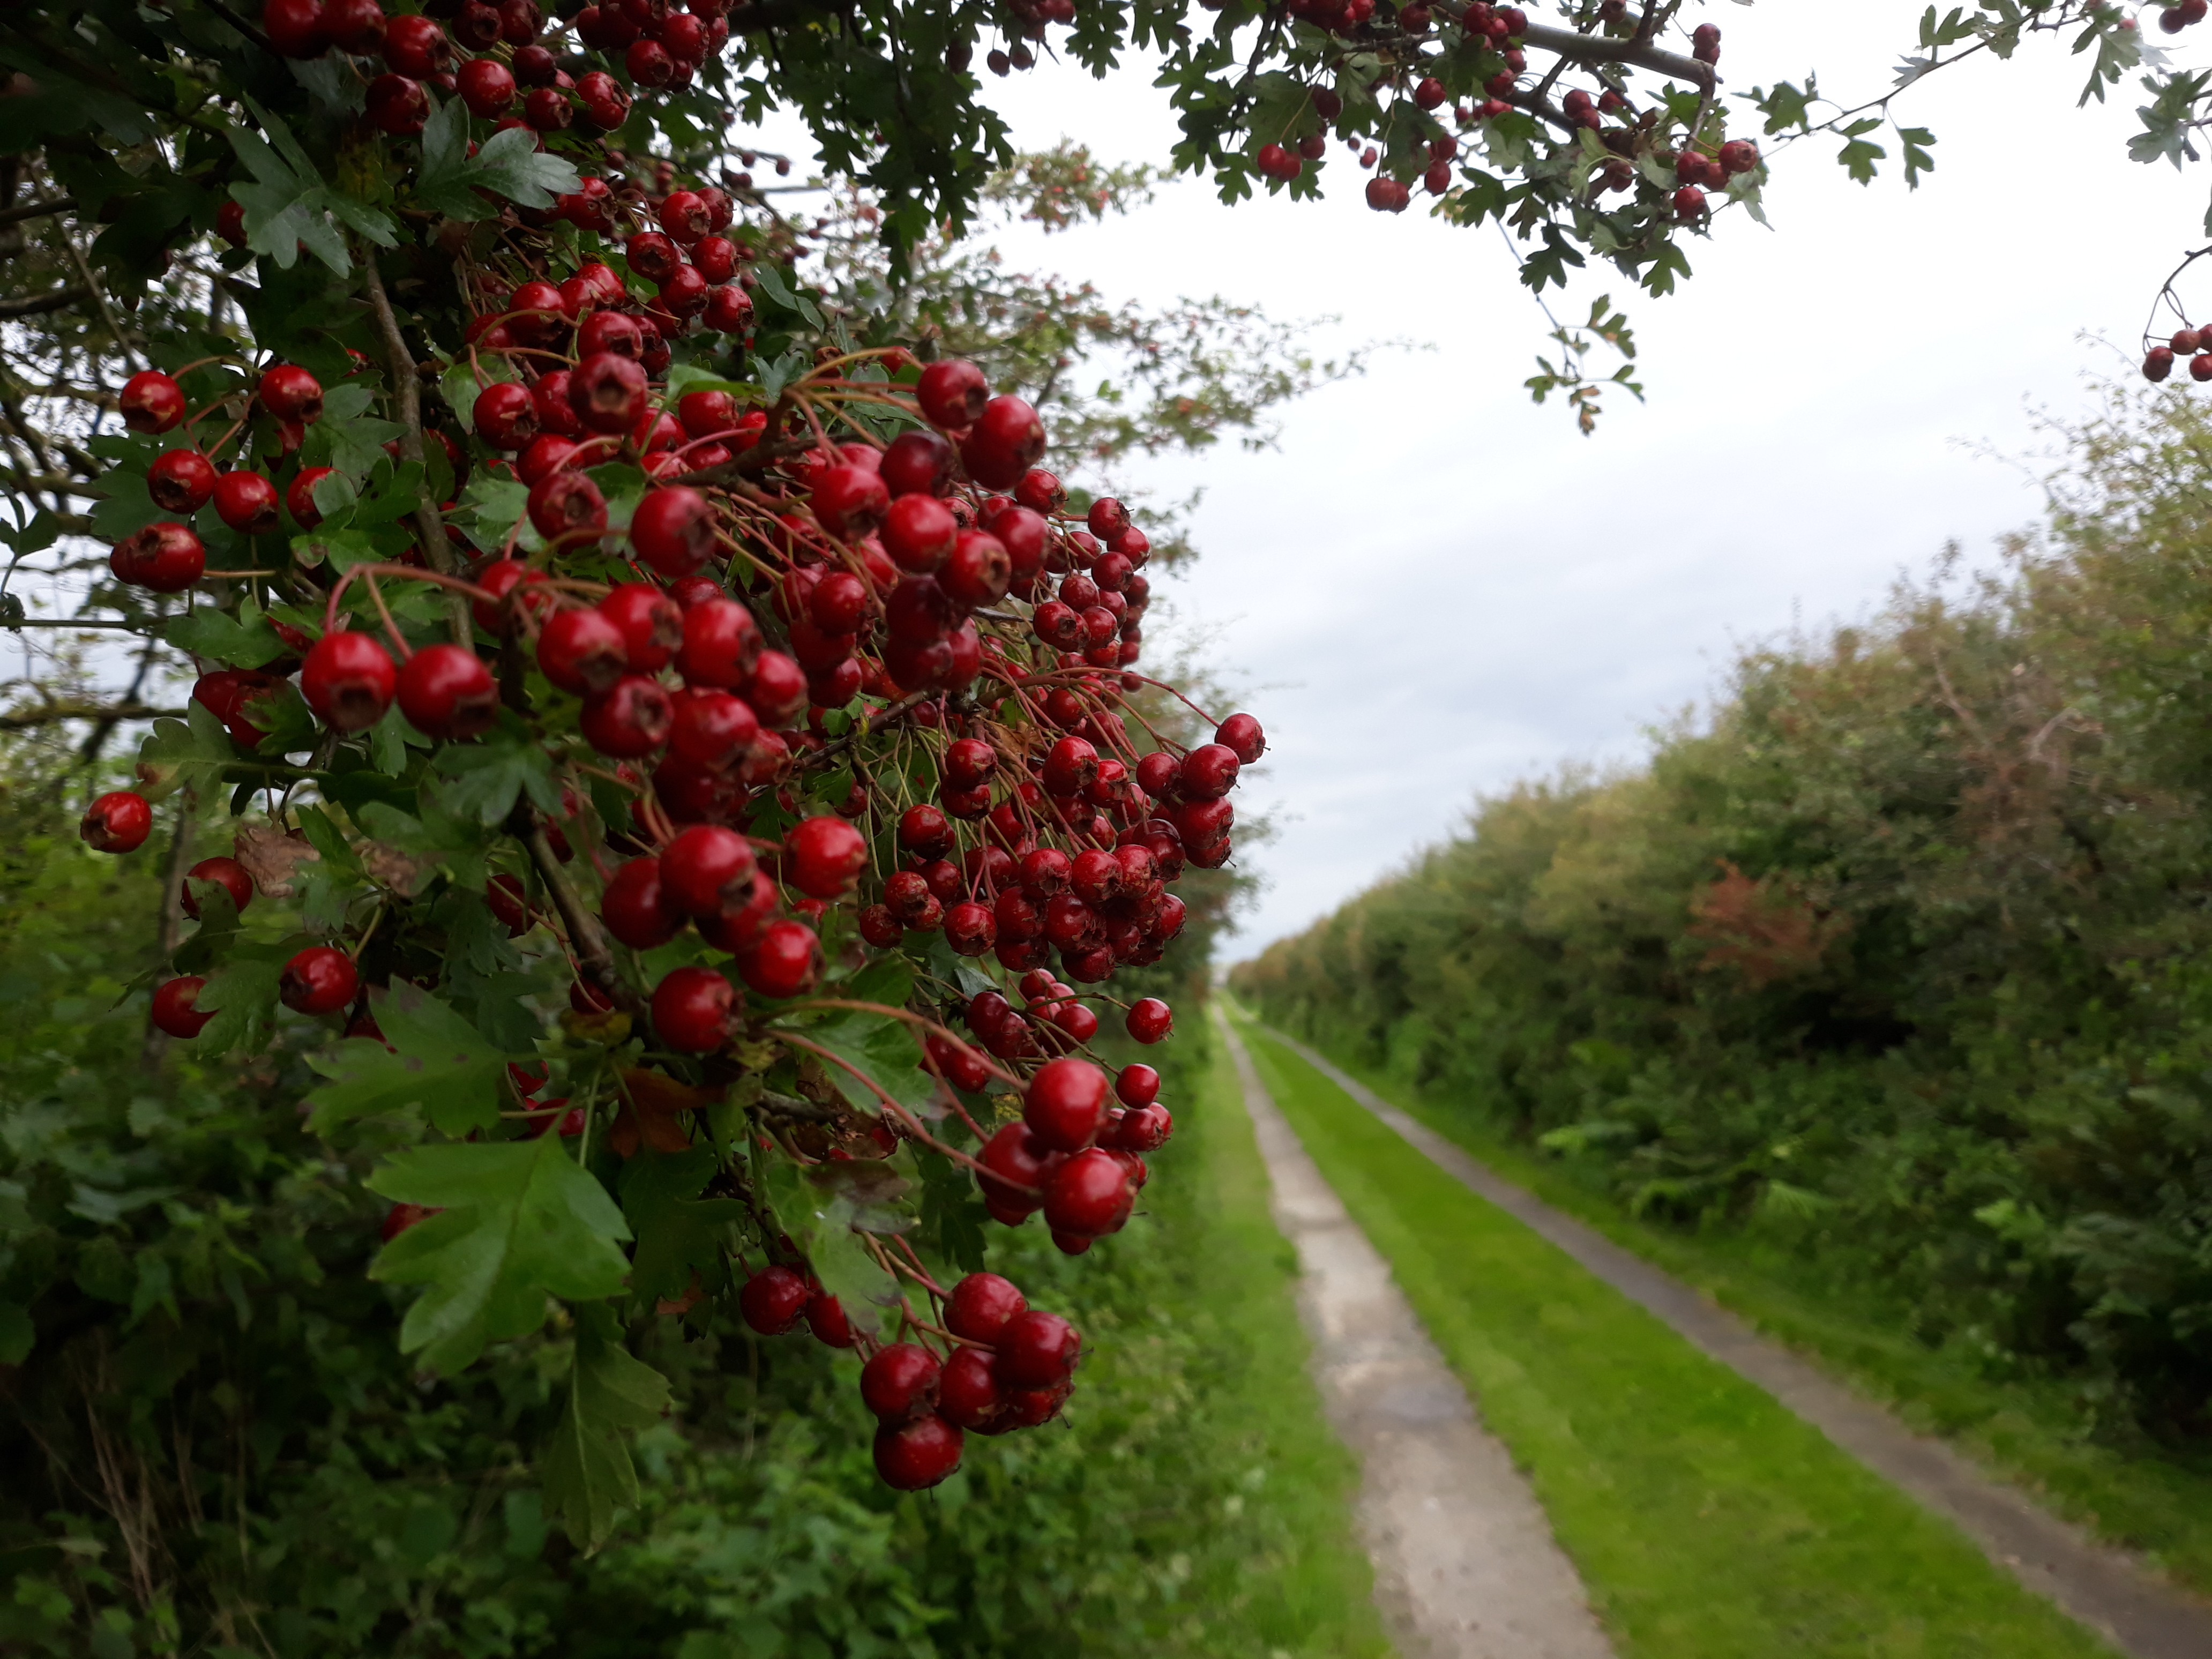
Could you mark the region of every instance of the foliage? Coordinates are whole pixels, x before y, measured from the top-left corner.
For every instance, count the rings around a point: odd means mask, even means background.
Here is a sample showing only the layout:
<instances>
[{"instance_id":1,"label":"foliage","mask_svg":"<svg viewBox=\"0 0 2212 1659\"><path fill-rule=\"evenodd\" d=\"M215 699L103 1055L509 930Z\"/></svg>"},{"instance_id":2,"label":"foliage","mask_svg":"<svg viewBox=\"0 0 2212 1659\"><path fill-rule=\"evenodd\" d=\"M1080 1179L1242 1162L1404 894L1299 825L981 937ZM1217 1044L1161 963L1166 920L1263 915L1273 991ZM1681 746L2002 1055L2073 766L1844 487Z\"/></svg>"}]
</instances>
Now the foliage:
<instances>
[{"instance_id":1,"label":"foliage","mask_svg":"<svg viewBox=\"0 0 2212 1659\"><path fill-rule=\"evenodd\" d=\"M2115 394L2106 416L2074 434L2044 531L2013 543L2002 575L1902 589L1884 617L1825 641L1747 652L1709 730L1662 733L1647 769L1609 780L1571 774L1484 802L1467 833L1236 975L1274 1020L1331 1038L1563 1157L1602 1170L1624 1203L1654 1218L1758 1230L1789 1244L1838 1285L1878 1284L1913 1332L1996 1369L2071 1379L2081 1408L2104 1425L2200 1445L2212 1431L2212 1108L2203 1081L2212 1025L2204 973L2208 709L2204 421L2186 401Z\"/></svg>"}]
</instances>

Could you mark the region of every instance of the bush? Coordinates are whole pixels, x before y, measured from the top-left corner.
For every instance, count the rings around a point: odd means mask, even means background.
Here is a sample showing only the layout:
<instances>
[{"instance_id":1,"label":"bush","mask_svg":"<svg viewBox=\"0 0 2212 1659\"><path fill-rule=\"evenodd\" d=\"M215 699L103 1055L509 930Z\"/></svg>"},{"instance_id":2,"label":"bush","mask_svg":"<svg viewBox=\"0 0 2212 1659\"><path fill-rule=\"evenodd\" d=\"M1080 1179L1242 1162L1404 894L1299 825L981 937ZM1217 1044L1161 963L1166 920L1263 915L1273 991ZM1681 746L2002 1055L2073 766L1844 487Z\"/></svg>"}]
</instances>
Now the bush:
<instances>
[{"instance_id":1,"label":"bush","mask_svg":"<svg viewBox=\"0 0 2212 1659\"><path fill-rule=\"evenodd\" d=\"M1234 983L1280 1024L1351 1048L1592 1170L1635 1210L1687 1224L1759 1226L1837 1279L1880 1284L1922 1337L1978 1351L1993 1367L2070 1376L2092 1418L2181 1443L2212 1437L2212 530L2201 512L2209 425L2184 400L2116 393L2101 419L2074 434L2042 532L2012 541L1998 576L1903 587L1873 625L1744 654L1708 729L1661 733L1647 766L1617 778L1570 773L1481 803L1468 832L1237 972Z\"/></svg>"}]
</instances>

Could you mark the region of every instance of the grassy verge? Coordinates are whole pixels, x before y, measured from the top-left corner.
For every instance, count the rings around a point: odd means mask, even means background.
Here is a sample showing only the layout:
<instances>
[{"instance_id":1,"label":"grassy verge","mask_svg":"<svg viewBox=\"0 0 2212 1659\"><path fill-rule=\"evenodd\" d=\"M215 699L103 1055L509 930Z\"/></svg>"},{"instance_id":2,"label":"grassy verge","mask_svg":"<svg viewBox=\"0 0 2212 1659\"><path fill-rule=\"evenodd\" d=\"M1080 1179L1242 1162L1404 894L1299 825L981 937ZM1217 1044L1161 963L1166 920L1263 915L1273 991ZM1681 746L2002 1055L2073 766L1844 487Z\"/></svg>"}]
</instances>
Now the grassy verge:
<instances>
[{"instance_id":1,"label":"grassy verge","mask_svg":"<svg viewBox=\"0 0 2212 1659\"><path fill-rule=\"evenodd\" d=\"M1919 1430L1948 1437L1970 1455L2110 1542L2140 1552L2178 1582L2212 1595L2212 1456L2186 1460L2091 1437L2071 1389L2060 1382L1994 1377L1964 1346L1933 1347L1912 1337L1896 1312L1865 1286L1838 1284L1779 1241L1756 1232L1716 1229L1694 1234L1644 1224L1584 1180L1574 1165L1543 1158L1492 1131L1464 1105L1440 1102L1381 1070L1330 1050L1328 1058L1379 1094L1454 1140L1504 1176L1709 1295L1770 1336L1817 1360Z\"/></svg>"},{"instance_id":2,"label":"grassy verge","mask_svg":"<svg viewBox=\"0 0 2212 1659\"><path fill-rule=\"evenodd\" d=\"M1942 1655L1947 1659L2056 1659L2109 1650L1989 1564L1962 1536L1833 1447L1820 1434L1448 1176L1288 1050L1248 1025L1243 1030L1269 1090L1395 1273L1440 1347L1479 1397L1486 1419L1524 1468L1626 1659L1772 1659L1773 1656Z\"/></svg>"}]
</instances>

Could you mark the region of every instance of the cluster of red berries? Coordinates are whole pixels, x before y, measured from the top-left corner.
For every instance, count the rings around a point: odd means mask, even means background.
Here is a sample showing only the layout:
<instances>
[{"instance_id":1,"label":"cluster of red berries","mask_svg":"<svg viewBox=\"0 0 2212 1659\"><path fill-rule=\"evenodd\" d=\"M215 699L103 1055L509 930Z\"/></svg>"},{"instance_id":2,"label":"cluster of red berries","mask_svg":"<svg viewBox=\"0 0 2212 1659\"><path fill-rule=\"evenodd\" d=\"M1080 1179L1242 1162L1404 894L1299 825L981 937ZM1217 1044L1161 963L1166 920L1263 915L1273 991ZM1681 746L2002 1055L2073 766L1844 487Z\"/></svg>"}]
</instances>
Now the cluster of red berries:
<instances>
[{"instance_id":1,"label":"cluster of red berries","mask_svg":"<svg viewBox=\"0 0 2212 1659\"><path fill-rule=\"evenodd\" d=\"M995 1435L1042 1425L1056 1416L1069 1396L1081 1346L1079 1332L1060 1316L1029 1308L1021 1291L999 1274L975 1272L945 1292L932 1282L926 1286L939 1320L920 1321L908 1310L909 1340L881 1344L860 1339L868 1350L859 1382L863 1401L879 1423L873 1449L876 1468L885 1483L904 1492L933 1487L958 1468L966 1431ZM789 1333L804 1320L819 1340L836 1347L854 1347L856 1340L836 1302L797 1269L778 1264L751 1276L740 1294L742 1314L754 1330L770 1336Z\"/></svg>"},{"instance_id":2,"label":"cluster of red berries","mask_svg":"<svg viewBox=\"0 0 2212 1659\"><path fill-rule=\"evenodd\" d=\"M2186 327L2174 333L2167 343L2149 348L2142 368L2145 377L2154 383L2168 379L2178 359L2185 359L2191 379L2198 382L2212 381L2212 331Z\"/></svg>"},{"instance_id":3,"label":"cluster of red berries","mask_svg":"<svg viewBox=\"0 0 2212 1659\"><path fill-rule=\"evenodd\" d=\"M319 627L270 617L289 654L260 666L203 672L191 696L249 748L265 741L293 683L332 748L354 748L394 709L433 744L471 744L504 719L527 721L560 775L563 806L519 830L550 886L584 830L604 933L635 952L694 936L714 953L634 985L574 902L558 911L578 1016L629 1015L651 1047L627 1085L695 1095L683 1077L724 1078L825 975L825 918L847 908L845 969L873 951L922 954L932 936L1018 981L1020 1007L1000 991L878 1013L924 1025L922 1066L975 1139L963 1153L887 1097L881 1117L854 1113L812 1157L890 1158L910 1139L967 1162L994 1217L1012 1225L1041 1211L1059 1248L1073 1254L1123 1227L1172 1121L1149 1066L1109 1073L1083 1056L1115 968L1155 963L1187 923L1176 880L1231 856L1234 786L1266 747L1258 722L1236 714L1188 750L1135 718L1151 542L1110 497L1071 511L1036 409L993 390L977 366L878 348L824 361L763 407L722 389L671 389L672 346L701 327L741 335L751 322L745 264L761 253L725 192L656 165L648 191L606 149L607 173L507 233L495 271L461 256L454 356L476 366L471 398L423 427L459 484L475 467L525 485L518 521L461 576L434 569L419 547L391 562L295 569L325 598ZM878 1462L895 1486L930 1485L957 1464L960 1436L1046 1421L1066 1397L1076 1339L1000 1279L975 1275L912 1342L867 1348L869 1401L885 1422ZM593 73L545 78L536 6L461 2L387 19L373 0L269 0L264 27L289 53L381 55L387 80L447 84L481 118L508 107L507 77L532 88L522 125L556 100L611 128ZM328 467L283 466L322 410L324 388L304 368L259 365L254 442L278 467L218 466L229 439L167 450L148 469L147 489L168 518L118 543L111 564L123 581L167 592L218 579L188 520L207 506L242 536L315 528ZM722 6L604 0L572 20L587 48L621 54L632 82L673 86L720 37ZM380 1041L365 983L391 976L410 924L400 902L363 969L368 935L301 951L283 970L282 1001ZM753 1327L855 1346L854 1326L770 1227L774 1264L750 1278L740 1306ZM378 581L441 584L467 600L453 639L411 639L386 605ZM122 411L140 433L192 432L185 368L134 375ZM546 1069L509 1067L523 1133L587 1134L595 1109L536 1097ZM123 790L93 803L82 835L101 851L131 852L151 831L147 799ZM248 860L222 856L193 866L180 897L191 917L219 890L241 912L258 898ZM213 1020L200 975L179 975L155 993L158 1029L190 1039ZM549 920L515 875L494 875L482 896L514 935ZM987 1131L969 1113L995 1077L1024 1090L1023 1120ZM611 463L646 475L627 524L615 528L595 468ZM629 793L628 816L602 825L582 814L583 772ZM804 779L833 760L854 779L835 811L805 805ZM1167 1005L1146 998L1127 1008L1126 1030L1141 1043L1170 1034ZM886 443L843 408L894 404L912 428ZM1067 0L1037 0L1026 27L1066 21ZM384 1224L392 1237L427 1212L399 1204ZM626 1157L625 1129L611 1104L608 1146ZM962 1346L939 1356L926 1340L941 1326ZM597 253L619 245L627 278Z\"/></svg>"},{"instance_id":4,"label":"cluster of red berries","mask_svg":"<svg viewBox=\"0 0 2212 1659\"><path fill-rule=\"evenodd\" d=\"M2160 26L2165 33L2174 33L2203 21L2208 13L2208 0L2179 0L2178 3L2163 8L2160 14Z\"/></svg>"},{"instance_id":5,"label":"cluster of red berries","mask_svg":"<svg viewBox=\"0 0 2212 1659\"><path fill-rule=\"evenodd\" d=\"M1476 0L1451 21L1467 44L1483 55L1485 100L1454 109L1462 129L1494 118L1515 106L1510 100L1528 65L1520 46L1529 24L1518 7L1494 7ZM1595 93L1572 88L1561 95L1559 112L1569 124L1601 134L1611 153L1592 173L1592 194L1630 189L1637 180L1632 156L1641 137L1632 126L1606 127L1607 117L1635 114L1625 95L1609 86ZM1687 149L1676 160L1678 185L1670 201L1674 212L1686 223L1701 219L1707 210L1703 186L1716 186L1759 165L1756 146L1746 141L1730 141L1712 158ZM1254 156L1254 168L1264 178L1287 184L1326 155L1327 133L1316 130L1291 141L1282 137L1260 145ZM1291 0L1289 15L1342 35L1361 30L1373 14L1372 0ZM1429 194L1441 197L1451 188L1460 140L1431 121L1421 181ZM1411 204L1412 190L1408 180L1385 171L1369 181L1364 193L1370 209L1401 213ZM1450 98L1443 79L1431 73L1412 79L1409 99L1423 117L1432 117ZM1325 128L1342 115L1342 100L1333 89L1316 85L1292 125L1304 124L1309 112ZM1436 21L1430 6L1419 3L1398 8L1392 27L1395 33L1420 35ZM1693 32L1693 57L1701 63L1717 63L1720 31L1706 23ZM1340 135L1363 169L1374 170L1382 158L1379 149L1347 128Z\"/></svg>"},{"instance_id":6,"label":"cluster of red berries","mask_svg":"<svg viewBox=\"0 0 2212 1659\"><path fill-rule=\"evenodd\" d=\"M571 78L540 40L544 15L535 0L433 0L423 15L386 15L379 0L264 0L261 28L281 54L304 61L336 51L381 62L384 70L370 77L366 94L367 115L378 130L401 137L421 133L431 111L428 87L461 99L472 114L542 135L585 122L601 133L618 129L628 117L632 95L611 74L597 69ZM592 49L621 52L625 73L635 87L677 89L689 84L702 63L727 40L730 0L687 0L688 11L674 11L666 0L611 0L585 8L572 20L579 40ZM501 46L508 50L504 61L490 53Z\"/></svg>"}]
</instances>

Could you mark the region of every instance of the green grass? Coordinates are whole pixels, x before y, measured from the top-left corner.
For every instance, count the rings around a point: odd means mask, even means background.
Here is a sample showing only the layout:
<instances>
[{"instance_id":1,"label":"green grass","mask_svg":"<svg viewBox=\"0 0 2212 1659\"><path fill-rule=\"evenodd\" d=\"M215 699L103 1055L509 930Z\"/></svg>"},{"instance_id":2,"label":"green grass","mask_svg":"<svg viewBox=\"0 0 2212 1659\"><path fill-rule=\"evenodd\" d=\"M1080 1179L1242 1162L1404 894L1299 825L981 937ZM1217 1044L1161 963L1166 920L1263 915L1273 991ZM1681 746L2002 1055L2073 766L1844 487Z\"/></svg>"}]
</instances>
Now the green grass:
<instances>
[{"instance_id":1,"label":"green grass","mask_svg":"<svg viewBox=\"0 0 2212 1659\"><path fill-rule=\"evenodd\" d=\"M2212 1595L2212 1456L2185 1460L2142 1445L2094 1438L2070 1389L2061 1382L1994 1377L1965 1346L1933 1347L1912 1337L1898 1310L1881 1302L1869 1287L1839 1284L1777 1239L1754 1231L1717 1228L1690 1234L1635 1219L1575 1165L1546 1158L1491 1130L1463 1104L1442 1103L1389 1073L1330 1050L1329 1059L1383 1097L1474 1154L1498 1173L1714 1298L1771 1338L1789 1345L1891 1408L1913 1428L1947 1437L1969 1455L2108 1541L2141 1553L2178 1582Z\"/></svg>"},{"instance_id":2,"label":"green grass","mask_svg":"<svg viewBox=\"0 0 2212 1659\"><path fill-rule=\"evenodd\" d=\"M1288 1049L1248 1024L1243 1031L1271 1092L1369 1237L1390 1261L1399 1283L1530 1480L1625 1659L1795 1659L1895 1655L2020 1659L2108 1654L2107 1648L1988 1563L1964 1537L1837 1449L1815 1431L1443 1173Z\"/></svg>"}]
</instances>

